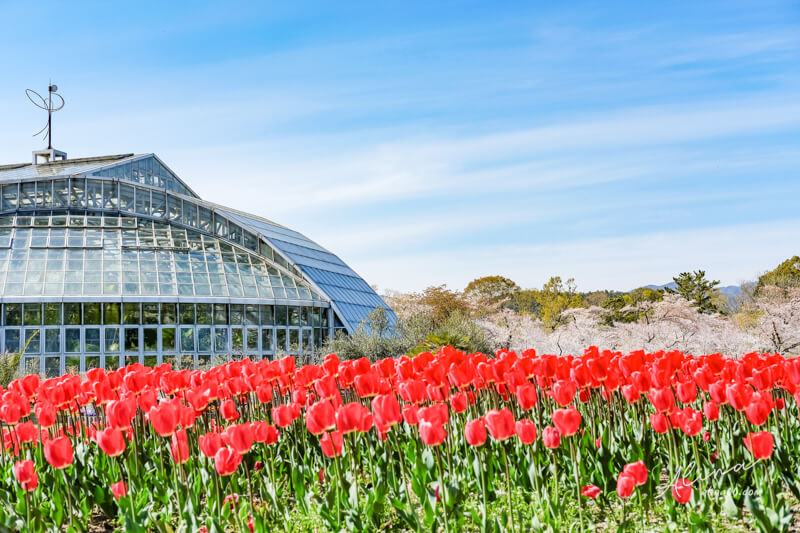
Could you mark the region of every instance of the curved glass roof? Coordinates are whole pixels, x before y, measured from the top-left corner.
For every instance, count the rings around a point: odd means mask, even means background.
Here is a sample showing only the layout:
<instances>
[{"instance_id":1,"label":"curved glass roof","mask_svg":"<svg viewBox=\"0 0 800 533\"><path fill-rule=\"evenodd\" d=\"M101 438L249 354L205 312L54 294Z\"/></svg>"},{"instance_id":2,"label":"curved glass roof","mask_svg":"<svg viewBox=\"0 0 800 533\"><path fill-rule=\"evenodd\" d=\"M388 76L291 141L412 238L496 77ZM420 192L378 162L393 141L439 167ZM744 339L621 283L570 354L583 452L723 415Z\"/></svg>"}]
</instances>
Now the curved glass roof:
<instances>
[{"instance_id":1,"label":"curved glass roof","mask_svg":"<svg viewBox=\"0 0 800 533\"><path fill-rule=\"evenodd\" d=\"M0 213L18 213L17 217L0 218L0 284L4 296L118 295L319 300L330 303L343 327L352 333L375 308L383 307L392 325L397 321L391 309L357 273L335 255L300 233L260 217L203 201L154 154L123 155L60 161L36 165L26 164L0 166Z\"/></svg>"},{"instance_id":2,"label":"curved glass roof","mask_svg":"<svg viewBox=\"0 0 800 533\"><path fill-rule=\"evenodd\" d=\"M3 296L79 296L122 295L199 297L212 296L267 299L319 300L321 296L302 280L279 270L259 256L209 235L168 224L131 216L88 216L54 212L48 215L0 217L0 285Z\"/></svg>"}]
</instances>

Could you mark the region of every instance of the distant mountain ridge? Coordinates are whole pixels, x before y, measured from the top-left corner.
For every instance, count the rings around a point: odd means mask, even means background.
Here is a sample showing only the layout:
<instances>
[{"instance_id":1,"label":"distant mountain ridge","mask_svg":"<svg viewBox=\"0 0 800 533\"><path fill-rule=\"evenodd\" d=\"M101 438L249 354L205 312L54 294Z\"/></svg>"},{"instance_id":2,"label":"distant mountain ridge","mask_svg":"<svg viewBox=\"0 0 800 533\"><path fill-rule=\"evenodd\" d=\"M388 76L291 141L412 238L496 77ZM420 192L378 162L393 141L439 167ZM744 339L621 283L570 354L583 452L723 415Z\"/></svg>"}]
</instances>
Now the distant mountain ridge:
<instances>
[{"instance_id":1,"label":"distant mountain ridge","mask_svg":"<svg viewBox=\"0 0 800 533\"><path fill-rule=\"evenodd\" d=\"M742 294L742 290L740 286L736 285L730 285L726 286L719 287L720 293L726 296L729 301L731 301L736 297ZM647 285L644 287L651 289L674 289L678 286L674 281L669 283L660 285L655 285L653 284Z\"/></svg>"}]
</instances>

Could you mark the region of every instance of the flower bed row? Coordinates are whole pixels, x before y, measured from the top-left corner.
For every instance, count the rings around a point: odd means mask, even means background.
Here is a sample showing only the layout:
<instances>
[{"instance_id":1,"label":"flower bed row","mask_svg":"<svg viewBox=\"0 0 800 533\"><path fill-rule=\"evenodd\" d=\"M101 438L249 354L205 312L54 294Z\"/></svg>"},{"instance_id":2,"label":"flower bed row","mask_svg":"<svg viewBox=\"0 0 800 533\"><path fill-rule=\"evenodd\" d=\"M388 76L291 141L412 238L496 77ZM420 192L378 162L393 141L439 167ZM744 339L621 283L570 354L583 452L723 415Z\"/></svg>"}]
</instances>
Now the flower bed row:
<instances>
[{"instance_id":1,"label":"flower bed row","mask_svg":"<svg viewBox=\"0 0 800 533\"><path fill-rule=\"evenodd\" d=\"M172 370L167 364L152 369L138 364L109 372L94 368L83 377L68 375L44 381L34 375L13 381L1 396L0 468L6 472L0 485L0 524L11 530L41 531L65 528L83 531L99 514L129 531L195 531L311 529L374 531L379 528L453 531L594 530L599 524L641 530L666 521L681 529L712 530L725 516L763 531L788 530L793 518L790 504L800 498L798 469L800 361L773 354L749 354L736 359L717 354L695 357L678 351L622 354L590 348L579 358L501 351L492 357L444 348L437 353L376 361L344 360L329 354L322 364L297 367L292 357L274 361L234 361L207 371Z\"/></svg>"}]
</instances>

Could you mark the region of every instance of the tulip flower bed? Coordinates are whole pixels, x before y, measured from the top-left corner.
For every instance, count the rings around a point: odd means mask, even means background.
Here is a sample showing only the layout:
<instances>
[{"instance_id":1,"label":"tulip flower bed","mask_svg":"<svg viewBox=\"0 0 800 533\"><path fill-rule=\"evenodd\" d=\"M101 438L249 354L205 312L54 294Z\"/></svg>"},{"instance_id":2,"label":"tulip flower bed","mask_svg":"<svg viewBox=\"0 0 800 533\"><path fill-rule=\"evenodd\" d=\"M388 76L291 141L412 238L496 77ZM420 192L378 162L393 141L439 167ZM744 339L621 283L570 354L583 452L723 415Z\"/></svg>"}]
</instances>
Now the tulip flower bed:
<instances>
[{"instance_id":1,"label":"tulip flower bed","mask_svg":"<svg viewBox=\"0 0 800 533\"><path fill-rule=\"evenodd\" d=\"M326 356L322 364L297 367L292 357L274 361L234 361L204 372L135 365L108 372L96 368L83 377L68 375L44 381L33 375L14 381L2 393L0 408L1 434L0 531L85 531L99 524L128 531L435 531L752 530L788 530L794 523L793 506L800 498L800 427L796 398L800 398L800 361L767 354L691 356L678 352L620 354L590 348L579 358L500 351L494 356L462 353L448 347L437 352L371 362Z\"/></svg>"}]
</instances>

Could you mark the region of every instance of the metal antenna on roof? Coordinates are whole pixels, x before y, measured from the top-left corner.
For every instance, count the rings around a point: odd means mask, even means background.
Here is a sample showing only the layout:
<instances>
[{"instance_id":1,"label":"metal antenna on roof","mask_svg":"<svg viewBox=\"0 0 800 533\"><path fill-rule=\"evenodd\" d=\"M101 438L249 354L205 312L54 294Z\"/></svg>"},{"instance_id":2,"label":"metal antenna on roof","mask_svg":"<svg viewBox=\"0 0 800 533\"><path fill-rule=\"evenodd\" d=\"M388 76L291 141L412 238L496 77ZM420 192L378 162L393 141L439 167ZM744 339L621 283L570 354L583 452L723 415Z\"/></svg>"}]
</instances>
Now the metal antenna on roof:
<instances>
[{"instance_id":1,"label":"metal antenna on roof","mask_svg":"<svg viewBox=\"0 0 800 533\"><path fill-rule=\"evenodd\" d=\"M48 120L46 125L38 132L33 135L34 137L42 134L47 136L48 144L47 150L52 150L52 131L51 127L52 121L52 113L53 113L63 108L65 104L63 97L57 93L58 87L54 84L50 83L48 89L48 99L45 100L40 94L30 89L26 89L26 95L33 104L42 109L48 111ZM53 99L54 97L58 99L54 104Z\"/></svg>"}]
</instances>

